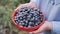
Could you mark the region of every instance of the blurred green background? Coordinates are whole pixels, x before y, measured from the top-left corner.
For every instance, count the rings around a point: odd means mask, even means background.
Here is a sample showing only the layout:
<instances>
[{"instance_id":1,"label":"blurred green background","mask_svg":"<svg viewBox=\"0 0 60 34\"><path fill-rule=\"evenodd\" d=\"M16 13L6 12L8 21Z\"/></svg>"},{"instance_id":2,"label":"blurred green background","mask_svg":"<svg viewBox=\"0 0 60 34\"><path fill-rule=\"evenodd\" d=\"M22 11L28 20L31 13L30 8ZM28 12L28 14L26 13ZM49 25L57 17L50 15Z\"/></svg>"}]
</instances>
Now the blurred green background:
<instances>
[{"instance_id":1,"label":"blurred green background","mask_svg":"<svg viewBox=\"0 0 60 34\"><path fill-rule=\"evenodd\" d=\"M25 33L14 26L11 19L12 18L12 14L15 8L19 6L21 4L23 4L29 2L29 0L0 0L0 34L28 34L26 33Z\"/></svg>"}]
</instances>

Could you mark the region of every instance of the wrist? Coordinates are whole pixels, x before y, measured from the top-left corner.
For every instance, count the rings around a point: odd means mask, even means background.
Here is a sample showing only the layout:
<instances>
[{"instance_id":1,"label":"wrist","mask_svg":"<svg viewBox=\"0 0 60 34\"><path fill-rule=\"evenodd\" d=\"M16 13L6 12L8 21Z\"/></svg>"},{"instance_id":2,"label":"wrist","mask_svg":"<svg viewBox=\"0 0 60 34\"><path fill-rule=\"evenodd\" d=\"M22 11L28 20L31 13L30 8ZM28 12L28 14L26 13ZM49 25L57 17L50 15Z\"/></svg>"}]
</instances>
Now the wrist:
<instances>
[{"instance_id":1,"label":"wrist","mask_svg":"<svg viewBox=\"0 0 60 34\"><path fill-rule=\"evenodd\" d=\"M52 29L52 23L50 21L46 21L47 28L45 29L50 30Z\"/></svg>"}]
</instances>

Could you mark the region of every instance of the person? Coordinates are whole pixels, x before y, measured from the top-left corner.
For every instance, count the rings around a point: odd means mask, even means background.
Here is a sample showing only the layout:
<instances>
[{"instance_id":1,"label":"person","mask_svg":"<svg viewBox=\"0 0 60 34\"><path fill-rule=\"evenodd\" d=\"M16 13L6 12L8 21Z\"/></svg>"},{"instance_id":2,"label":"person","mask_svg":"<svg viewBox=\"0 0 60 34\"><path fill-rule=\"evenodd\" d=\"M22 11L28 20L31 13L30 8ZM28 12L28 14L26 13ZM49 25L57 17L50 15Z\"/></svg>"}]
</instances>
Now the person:
<instances>
[{"instance_id":1,"label":"person","mask_svg":"<svg viewBox=\"0 0 60 34\"><path fill-rule=\"evenodd\" d=\"M36 7L34 8L39 8L44 14L45 18L45 22L40 28L35 31L30 32L31 34L60 34L60 0L30 0L30 2L25 4L20 5L17 9L20 7L28 6L33 8ZM43 32L44 33L42 33L42 32Z\"/></svg>"}]
</instances>

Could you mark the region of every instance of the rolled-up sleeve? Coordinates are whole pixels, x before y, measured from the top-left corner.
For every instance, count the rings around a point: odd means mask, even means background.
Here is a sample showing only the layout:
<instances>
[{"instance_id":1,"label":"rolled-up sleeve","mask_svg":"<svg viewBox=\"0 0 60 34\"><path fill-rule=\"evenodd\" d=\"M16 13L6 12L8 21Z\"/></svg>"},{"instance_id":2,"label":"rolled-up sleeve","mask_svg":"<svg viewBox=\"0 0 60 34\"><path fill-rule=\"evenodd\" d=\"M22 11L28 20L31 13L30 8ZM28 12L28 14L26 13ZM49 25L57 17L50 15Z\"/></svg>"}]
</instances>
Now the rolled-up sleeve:
<instances>
[{"instance_id":1,"label":"rolled-up sleeve","mask_svg":"<svg viewBox=\"0 0 60 34\"><path fill-rule=\"evenodd\" d=\"M60 21L54 21L52 22L53 26L53 27L52 31L58 33L56 34L60 34Z\"/></svg>"}]
</instances>

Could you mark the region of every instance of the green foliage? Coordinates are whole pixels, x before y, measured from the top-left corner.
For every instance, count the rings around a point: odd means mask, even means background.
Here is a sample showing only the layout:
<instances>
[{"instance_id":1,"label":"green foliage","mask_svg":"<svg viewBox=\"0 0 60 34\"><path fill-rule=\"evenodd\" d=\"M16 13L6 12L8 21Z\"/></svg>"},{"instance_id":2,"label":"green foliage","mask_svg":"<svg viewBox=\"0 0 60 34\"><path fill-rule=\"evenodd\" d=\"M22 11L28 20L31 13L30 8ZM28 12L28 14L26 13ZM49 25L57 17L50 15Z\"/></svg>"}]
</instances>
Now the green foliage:
<instances>
[{"instance_id":1,"label":"green foliage","mask_svg":"<svg viewBox=\"0 0 60 34\"><path fill-rule=\"evenodd\" d=\"M0 23L6 23L6 25L9 24L7 25L13 29L11 30L13 30L19 31L20 30L16 28L13 24L11 18L12 18L12 14L14 10L18 5L29 2L29 0L0 0Z\"/></svg>"}]
</instances>

